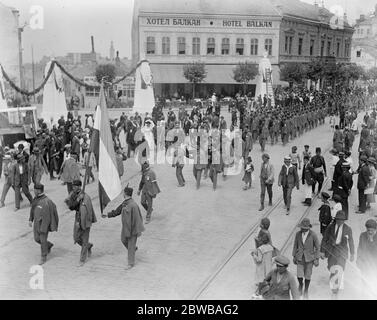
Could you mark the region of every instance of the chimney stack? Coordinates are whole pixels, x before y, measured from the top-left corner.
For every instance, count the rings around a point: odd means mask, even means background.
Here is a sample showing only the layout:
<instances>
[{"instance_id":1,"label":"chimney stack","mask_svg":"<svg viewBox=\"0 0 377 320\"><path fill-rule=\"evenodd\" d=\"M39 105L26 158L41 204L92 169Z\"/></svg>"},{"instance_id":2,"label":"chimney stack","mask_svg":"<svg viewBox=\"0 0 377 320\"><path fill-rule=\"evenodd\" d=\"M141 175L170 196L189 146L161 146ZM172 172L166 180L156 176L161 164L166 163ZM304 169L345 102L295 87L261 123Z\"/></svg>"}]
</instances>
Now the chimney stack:
<instances>
[{"instance_id":1,"label":"chimney stack","mask_svg":"<svg viewBox=\"0 0 377 320\"><path fill-rule=\"evenodd\" d=\"M95 37L91 36L91 43L92 49L91 53L95 53L94 44L94 38Z\"/></svg>"}]
</instances>

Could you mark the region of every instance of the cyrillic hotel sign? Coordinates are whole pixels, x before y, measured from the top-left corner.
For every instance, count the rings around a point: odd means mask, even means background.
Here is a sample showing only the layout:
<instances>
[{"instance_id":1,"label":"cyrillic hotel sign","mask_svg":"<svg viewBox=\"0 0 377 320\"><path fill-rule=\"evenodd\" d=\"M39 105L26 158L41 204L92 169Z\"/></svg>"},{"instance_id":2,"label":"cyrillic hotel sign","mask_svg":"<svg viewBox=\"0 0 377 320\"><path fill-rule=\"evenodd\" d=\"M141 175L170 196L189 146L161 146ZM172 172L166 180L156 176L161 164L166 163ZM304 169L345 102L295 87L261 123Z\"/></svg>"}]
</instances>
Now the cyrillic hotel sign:
<instances>
[{"instance_id":1,"label":"cyrillic hotel sign","mask_svg":"<svg viewBox=\"0 0 377 320\"><path fill-rule=\"evenodd\" d=\"M274 26L272 21L264 20L244 20L222 19L202 19L180 18L164 18L148 17L144 17L142 21L144 25L151 26L159 25L164 26L192 26L215 27L228 27L251 28L273 28Z\"/></svg>"}]
</instances>

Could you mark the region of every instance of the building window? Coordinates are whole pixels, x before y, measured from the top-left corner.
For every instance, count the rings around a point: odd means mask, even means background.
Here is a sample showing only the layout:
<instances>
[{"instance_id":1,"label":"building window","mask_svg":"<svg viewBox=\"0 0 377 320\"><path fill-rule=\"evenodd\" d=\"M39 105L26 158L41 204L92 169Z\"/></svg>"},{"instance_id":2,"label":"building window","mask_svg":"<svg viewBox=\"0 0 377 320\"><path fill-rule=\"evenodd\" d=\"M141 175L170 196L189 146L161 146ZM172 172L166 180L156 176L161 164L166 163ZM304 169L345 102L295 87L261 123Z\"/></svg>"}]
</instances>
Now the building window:
<instances>
[{"instance_id":1,"label":"building window","mask_svg":"<svg viewBox=\"0 0 377 320\"><path fill-rule=\"evenodd\" d=\"M178 37L177 42L177 47L178 51L177 49L179 55L183 55L186 54L186 47L185 38L183 37Z\"/></svg>"},{"instance_id":2,"label":"building window","mask_svg":"<svg viewBox=\"0 0 377 320\"><path fill-rule=\"evenodd\" d=\"M200 38L198 37L194 37L192 40L192 54L195 55L200 55Z\"/></svg>"},{"instance_id":3,"label":"building window","mask_svg":"<svg viewBox=\"0 0 377 320\"><path fill-rule=\"evenodd\" d=\"M293 36L286 36L285 39L285 53L290 54L292 53L292 48Z\"/></svg>"},{"instance_id":4,"label":"building window","mask_svg":"<svg viewBox=\"0 0 377 320\"><path fill-rule=\"evenodd\" d=\"M163 37L162 40L162 54L170 54L170 38L168 37Z\"/></svg>"},{"instance_id":5,"label":"building window","mask_svg":"<svg viewBox=\"0 0 377 320\"><path fill-rule=\"evenodd\" d=\"M258 39L251 39L251 43L250 54L253 55L258 55Z\"/></svg>"},{"instance_id":6,"label":"building window","mask_svg":"<svg viewBox=\"0 0 377 320\"><path fill-rule=\"evenodd\" d=\"M99 97L100 89L98 88L93 87L89 88L89 87L85 89L85 92L86 96L91 97Z\"/></svg>"},{"instance_id":7,"label":"building window","mask_svg":"<svg viewBox=\"0 0 377 320\"><path fill-rule=\"evenodd\" d=\"M338 58L340 55L340 42L337 42L337 45L336 54Z\"/></svg>"},{"instance_id":8,"label":"building window","mask_svg":"<svg viewBox=\"0 0 377 320\"><path fill-rule=\"evenodd\" d=\"M302 56L300 55L302 55L303 43L303 38L299 38L298 45L298 55Z\"/></svg>"},{"instance_id":9,"label":"building window","mask_svg":"<svg viewBox=\"0 0 377 320\"><path fill-rule=\"evenodd\" d=\"M228 55L230 51L230 42L229 38L224 38L222 39L221 54L224 55Z\"/></svg>"},{"instance_id":10,"label":"building window","mask_svg":"<svg viewBox=\"0 0 377 320\"><path fill-rule=\"evenodd\" d=\"M356 53L356 57L359 58L361 57L361 50L358 50Z\"/></svg>"},{"instance_id":11,"label":"building window","mask_svg":"<svg viewBox=\"0 0 377 320\"><path fill-rule=\"evenodd\" d=\"M237 38L236 43L236 54L240 55L244 55L244 39L242 38Z\"/></svg>"},{"instance_id":12,"label":"building window","mask_svg":"<svg viewBox=\"0 0 377 320\"><path fill-rule=\"evenodd\" d=\"M345 52L344 56L347 57L349 57L349 49L350 45L347 41L345 44Z\"/></svg>"},{"instance_id":13,"label":"building window","mask_svg":"<svg viewBox=\"0 0 377 320\"><path fill-rule=\"evenodd\" d=\"M322 57L324 55L324 51L325 41L322 40L321 43L321 52L320 53Z\"/></svg>"},{"instance_id":14,"label":"building window","mask_svg":"<svg viewBox=\"0 0 377 320\"><path fill-rule=\"evenodd\" d=\"M272 55L272 39L265 39L265 49L268 53L268 55Z\"/></svg>"},{"instance_id":15,"label":"building window","mask_svg":"<svg viewBox=\"0 0 377 320\"><path fill-rule=\"evenodd\" d=\"M360 31L362 36L363 35L363 31L365 30L361 29Z\"/></svg>"},{"instance_id":16,"label":"building window","mask_svg":"<svg viewBox=\"0 0 377 320\"><path fill-rule=\"evenodd\" d=\"M146 50L147 52L145 53L150 54L155 54L155 38L153 37L147 37L147 46Z\"/></svg>"},{"instance_id":17,"label":"building window","mask_svg":"<svg viewBox=\"0 0 377 320\"><path fill-rule=\"evenodd\" d=\"M328 41L327 46L327 56L330 56L331 54L331 41Z\"/></svg>"},{"instance_id":18,"label":"building window","mask_svg":"<svg viewBox=\"0 0 377 320\"><path fill-rule=\"evenodd\" d=\"M215 39L213 38L208 38L207 45L207 55L214 55L215 53Z\"/></svg>"},{"instance_id":19,"label":"building window","mask_svg":"<svg viewBox=\"0 0 377 320\"><path fill-rule=\"evenodd\" d=\"M314 54L314 49L315 41L316 40L312 39L310 41L310 56L313 56Z\"/></svg>"}]
</instances>

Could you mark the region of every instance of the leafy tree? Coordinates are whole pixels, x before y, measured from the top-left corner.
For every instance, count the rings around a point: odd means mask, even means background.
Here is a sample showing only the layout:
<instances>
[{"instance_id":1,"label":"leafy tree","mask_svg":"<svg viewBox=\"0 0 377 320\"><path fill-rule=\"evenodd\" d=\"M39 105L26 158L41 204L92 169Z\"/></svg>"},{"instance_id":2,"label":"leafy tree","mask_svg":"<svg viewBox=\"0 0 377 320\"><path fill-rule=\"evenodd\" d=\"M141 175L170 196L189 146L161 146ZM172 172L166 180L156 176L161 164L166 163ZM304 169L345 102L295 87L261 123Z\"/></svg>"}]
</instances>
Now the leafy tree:
<instances>
[{"instance_id":1,"label":"leafy tree","mask_svg":"<svg viewBox=\"0 0 377 320\"><path fill-rule=\"evenodd\" d=\"M300 84L306 77L307 71L305 66L301 63L294 62L292 63L287 63L282 66L281 71L281 79L285 81L289 82L291 87L293 83Z\"/></svg>"},{"instance_id":2,"label":"leafy tree","mask_svg":"<svg viewBox=\"0 0 377 320\"><path fill-rule=\"evenodd\" d=\"M374 83L377 79L377 67L372 67L371 69L367 70L366 75L366 79L369 80L373 81Z\"/></svg>"},{"instance_id":3,"label":"leafy tree","mask_svg":"<svg viewBox=\"0 0 377 320\"><path fill-rule=\"evenodd\" d=\"M325 70L325 64L322 59L318 58L314 59L312 59L309 63L307 69L307 76L310 80L314 81L318 81L319 80L324 76Z\"/></svg>"},{"instance_id":4,"label":"leafy tree","mask_svg":"<svg viewBox=\"0 0 377 320\"><path fill-rule=\"evenodd\" d=\"M201 83L205 78L207 74L204 63L197 62L193 62L193 63L188 64L183 67L183 74L186 79L191 83L192 83L193 89L193 93L192 97L195 98L195 86L197 83Z\"/></svg>"},{"instance_id":5,"label":"leafy tree","mask_svg":"<svg viewBox=\"0 0 377 320\"><path fill-rule=\"evenodd\" d=\"M233 78L236 82L244 84L243 85L243 93L246 94L246 86L249 82L255 78L258 73L258 68L256 64L247 61L243 63L240 62L234 70L233 68Z\"/></svg>"},{"instance_id":6,"label":"leafy tree","mask_svg":"<svg viewBox=\"0 0 377 320\"><path fill-rule=\"evenodd\" d=\"M96 78L99 83L101 83L102 79L105 78L104 80L107 81L103 84L106 86L107 86L106 82L110 83L115 79L116 73L116 69L114 65L112 64L101 64L96 67L95 74Z\"/></svg>"}]
</instances>

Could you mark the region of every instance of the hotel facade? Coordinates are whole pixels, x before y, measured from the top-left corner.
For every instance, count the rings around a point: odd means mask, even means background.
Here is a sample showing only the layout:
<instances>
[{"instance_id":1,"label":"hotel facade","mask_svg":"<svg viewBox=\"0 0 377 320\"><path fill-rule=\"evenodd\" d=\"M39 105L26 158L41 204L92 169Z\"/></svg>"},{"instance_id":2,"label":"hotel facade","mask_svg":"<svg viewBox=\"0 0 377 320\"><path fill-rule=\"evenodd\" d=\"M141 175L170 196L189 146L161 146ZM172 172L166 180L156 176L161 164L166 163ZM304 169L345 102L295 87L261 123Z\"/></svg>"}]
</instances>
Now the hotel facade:
<instances>
[{"instance_id":1,"label":"hotel facade","mask_svg":"<svg viewBox=\"0 0 377 320\"><path fill-rule=\"evenodd\" d=\"M207 75L203 82L196 87L196 97L205 97L216 93L223 96L233 95L241 90L241 85L233 79L233 69L241 62L258 63L267 51L272 67L272 75L274 86L286 84L280 80L280 64L288 62L309 62L311 58L322 55L327 57L327 51L320 47L322 34L335 33L332 37L349 37L347 31L341 30L341 35L336 35L338 31L329 27L330 15L327 10L295 0L262 1L248 0L239 0L235 3L222 0L193 0L189 1L179 0L135 0L135 4L132 31L132 50L134 63L144 58L150 62L156 96L162 96L167 98L190 97L192 93L192 86L183 75L183 68L187 63L204 62ZM299 12L305 13L307 7L311 8L310 17L292 16L289 7L293 4L303 6ZM247 91L255 94L256 80L252 80L248 86ZM292 42L287 48L286 41ZM344 56L345 61L350 60ZM351 37L353 32L350 27Z\"/></svg>"}]
</instances>

